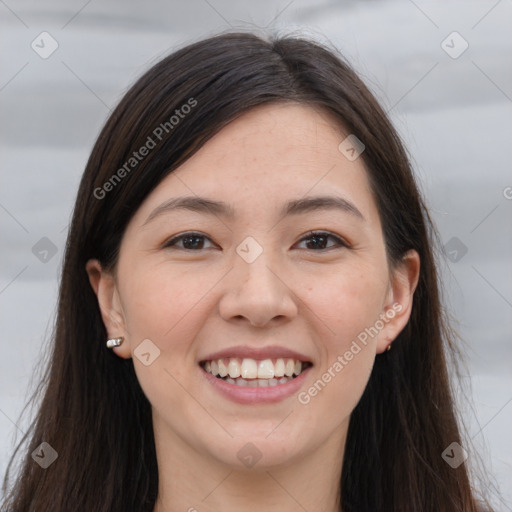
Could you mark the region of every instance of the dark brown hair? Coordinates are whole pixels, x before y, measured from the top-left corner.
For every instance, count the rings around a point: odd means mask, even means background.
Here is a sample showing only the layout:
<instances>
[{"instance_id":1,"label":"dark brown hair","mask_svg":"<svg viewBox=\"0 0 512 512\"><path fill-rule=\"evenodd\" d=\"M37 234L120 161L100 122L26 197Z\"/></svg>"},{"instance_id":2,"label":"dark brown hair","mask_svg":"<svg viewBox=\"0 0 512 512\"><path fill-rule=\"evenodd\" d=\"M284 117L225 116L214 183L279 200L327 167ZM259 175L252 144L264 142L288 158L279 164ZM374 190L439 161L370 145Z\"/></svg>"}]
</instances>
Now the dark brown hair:
<instances>
[{"instance_id":1,"label":"dark brown hair","mask_svg":"<svg viewBox=\"0 0 512 512\"><path fill-rule=\"evenodd\" d=\"M434 259L435 231L413 177L409 160L398 136L382 108L358 76L338 53L319 43L295 36L262 38L252 33L224 33L184 47L155 64L129 89L107 121L94 146L80 184L67 241L50 360L41 384L43 392L37 415L12 456L3 486L7 490L9 469L20 446L28 438L18 476L3 505L3 512L62 512L153 511L158 489L158 476L150 405L138 382L131 359L121 359L105 347L106 331L84 266L90 258L98 258L104 268L114 269L125 227L148 194L169 174L230 122L256 106L276 102L298 102L330 113L339 123L340 130L356 135L366 145L362 156L380 214L390 268L411 248L420 253L421 269L410 320L395 342L391 351L377 357L367 387L350 420L341 480L341 504L344 512L475 512L477 506L465 463L454 469L440 456L451 442L461 443L448 372L448 356L455 353L454 339L440 304L438 276ZM135 165L126 166L133 153L143 146L159 126L168 128L153 150ZM43 470L30 456L44 440L59 454L56 462ZM171 128L171 118L183 105L195 105ZM124 165L127 172L116 182L113 177Z\"/></svg>"}]
</instances>

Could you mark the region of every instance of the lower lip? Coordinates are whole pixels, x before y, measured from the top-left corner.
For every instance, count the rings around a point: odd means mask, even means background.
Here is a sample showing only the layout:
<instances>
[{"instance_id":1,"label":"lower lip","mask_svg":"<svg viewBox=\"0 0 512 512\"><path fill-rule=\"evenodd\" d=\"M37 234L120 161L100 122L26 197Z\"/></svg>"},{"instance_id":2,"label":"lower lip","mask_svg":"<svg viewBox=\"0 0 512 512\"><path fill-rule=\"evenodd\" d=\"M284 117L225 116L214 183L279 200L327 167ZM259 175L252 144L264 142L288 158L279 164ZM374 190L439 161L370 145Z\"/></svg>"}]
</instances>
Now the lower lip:
<instances>
[{"instance_id":1,"label":"lower lip","mask_svg":"<svg viewBox=\"0 0 512 512\"><path fill-rule=\"evenodd\" d=\"M302 385L309 371L312 367L310 366L297 377L284 384L279 384L275 386L259 387L247 387L229 383L220 378L214 376L199 366L200 370L209 383L218 391L227 398L235 402L243 404L275 403L281 401L297 392Z\"/></svg>"}]
</instances>

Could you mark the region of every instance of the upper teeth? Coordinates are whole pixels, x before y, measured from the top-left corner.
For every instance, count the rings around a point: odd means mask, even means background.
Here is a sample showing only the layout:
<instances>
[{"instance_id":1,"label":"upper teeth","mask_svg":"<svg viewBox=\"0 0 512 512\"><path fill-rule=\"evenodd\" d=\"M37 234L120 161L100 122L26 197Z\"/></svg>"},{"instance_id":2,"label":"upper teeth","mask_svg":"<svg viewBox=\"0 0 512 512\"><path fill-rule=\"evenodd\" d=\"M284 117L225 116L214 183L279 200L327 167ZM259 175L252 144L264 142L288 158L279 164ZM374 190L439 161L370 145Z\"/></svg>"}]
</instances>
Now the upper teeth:
<instances>
[{"instance_id":1,"label":"upper teeth","mask_svg":"<svg viewBox=\"0 0 512 512\"><path fill-rule=\"evenodd\" d=\"M270 379L294 375L299 376L302 370L302 362L299 360L279 358L274 360L271 359L259 360L248 358L241 359L237 358L225 358L205 362L204 367L205 371L221 377L228 376L233 379L240 377L244 379Z\"/></svg>"}]
</instances>

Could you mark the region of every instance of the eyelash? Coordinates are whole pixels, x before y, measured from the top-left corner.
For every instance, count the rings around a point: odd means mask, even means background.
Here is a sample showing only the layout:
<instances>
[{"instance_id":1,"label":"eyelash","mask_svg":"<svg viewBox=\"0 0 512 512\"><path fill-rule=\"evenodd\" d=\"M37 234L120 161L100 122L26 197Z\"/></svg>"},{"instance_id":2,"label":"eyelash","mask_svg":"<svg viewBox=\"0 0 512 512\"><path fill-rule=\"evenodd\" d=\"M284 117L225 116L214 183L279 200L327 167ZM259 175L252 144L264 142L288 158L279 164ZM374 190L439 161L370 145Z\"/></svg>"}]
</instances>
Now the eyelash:
<instances>
[{"instance_id":1,"label":"eyelash","mask_svg":"<svg viewBox=\"0 0 512 512\"><path fill-rule=\"evenodd\" d=\"M349 244L339 237L328 232L322 231L312 231L307 233L299 242L310 239L317 236L323 236L323 237L335 239L339 247L349 248ZM189 232L176 236L164 243L163 248L170 248L176 245L176 242L190 237L194 237L207 239L211 241L207 236L201 233L195 232ZM308 249L317 252L324 252L329 250L334 247L328 247L320 250ZM180 250L191 252L198 252L202 249L195 251L194 249L178 248Z\"/></svg>"}]
</instances>

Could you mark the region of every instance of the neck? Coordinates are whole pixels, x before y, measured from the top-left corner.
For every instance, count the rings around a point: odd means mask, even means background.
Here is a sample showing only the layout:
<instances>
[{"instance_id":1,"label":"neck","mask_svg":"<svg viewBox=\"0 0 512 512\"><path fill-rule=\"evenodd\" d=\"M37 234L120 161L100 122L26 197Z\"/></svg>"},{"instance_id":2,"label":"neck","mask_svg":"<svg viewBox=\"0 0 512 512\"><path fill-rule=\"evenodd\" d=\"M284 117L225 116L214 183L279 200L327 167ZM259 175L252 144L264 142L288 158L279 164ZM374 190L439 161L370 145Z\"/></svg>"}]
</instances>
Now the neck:
<instances>
[{"instance_id":1,"label":"neck","mask_svg":"<svg viewBox=\"0 0 512 512\"><path fill-rule=\"evenodd\" d=\"M157 455L159 478L159 489L157 502L153 512L232 512L242 510L246 512L261 512L261 510L278 510L282 512L295 512L299 510L334 512L340 512L340 486L343 455L347 425L343 425L322 445L317 447L309 453L286 463L269 467L258 467L258 463L250 469L229 466L186 445L181 439L159 429L155 429L155 442Z\"/></svg>"}]
</instances>

